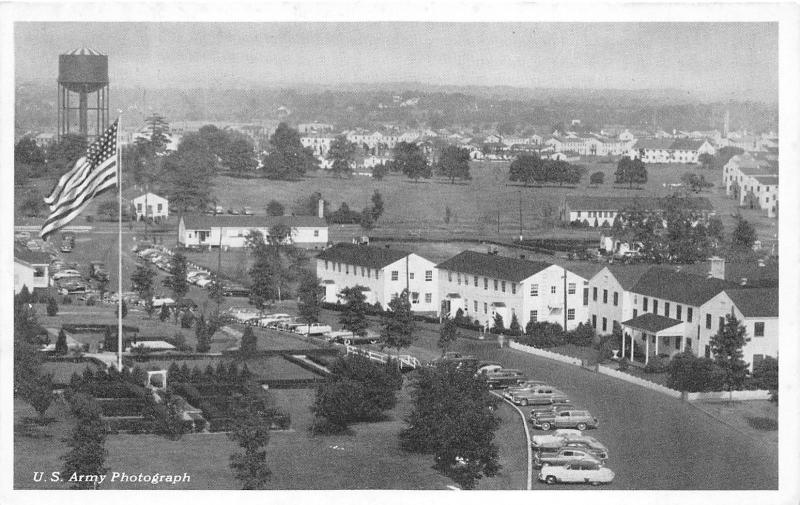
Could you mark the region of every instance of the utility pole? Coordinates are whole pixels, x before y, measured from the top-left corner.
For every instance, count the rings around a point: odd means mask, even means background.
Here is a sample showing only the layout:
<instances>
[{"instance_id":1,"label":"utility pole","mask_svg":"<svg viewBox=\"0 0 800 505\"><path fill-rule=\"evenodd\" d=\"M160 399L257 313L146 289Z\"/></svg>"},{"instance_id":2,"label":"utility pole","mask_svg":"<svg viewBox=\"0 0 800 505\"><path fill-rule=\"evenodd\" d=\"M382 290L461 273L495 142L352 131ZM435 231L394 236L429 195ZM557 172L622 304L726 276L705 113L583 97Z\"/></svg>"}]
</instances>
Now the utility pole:
<instances>
[{"instance_id":1,"label":"utility pole","mask_svg":"<svg viewBox=\"0 0 800 505\"><path fill-rule=\"evenodd\" d=\"M521 188L519 191L519 240L521 245L523 238L523 231L522 214L522 199Z\"/></svg>"}]
</instances>

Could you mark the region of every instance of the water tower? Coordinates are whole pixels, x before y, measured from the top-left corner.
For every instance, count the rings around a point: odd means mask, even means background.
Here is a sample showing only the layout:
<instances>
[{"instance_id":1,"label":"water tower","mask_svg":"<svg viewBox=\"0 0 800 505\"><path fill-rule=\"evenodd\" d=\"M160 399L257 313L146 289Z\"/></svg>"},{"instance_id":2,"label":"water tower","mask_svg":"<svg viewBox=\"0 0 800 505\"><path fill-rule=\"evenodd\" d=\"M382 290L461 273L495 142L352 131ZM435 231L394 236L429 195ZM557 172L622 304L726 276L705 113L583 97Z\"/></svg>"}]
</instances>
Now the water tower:
<instances>
[{"instance_id":1,"label":"water tower","mask_svg":"<svg viewBox=\"0 0 800 505\"><path fill-rule=\"evenodd\" d=\"M58 139L69 133L82 134L89 142L102 134L109 121L108 84L108 57L93 49L81 48L59 55L58 96Z\"/></svg>"}]
</instances>

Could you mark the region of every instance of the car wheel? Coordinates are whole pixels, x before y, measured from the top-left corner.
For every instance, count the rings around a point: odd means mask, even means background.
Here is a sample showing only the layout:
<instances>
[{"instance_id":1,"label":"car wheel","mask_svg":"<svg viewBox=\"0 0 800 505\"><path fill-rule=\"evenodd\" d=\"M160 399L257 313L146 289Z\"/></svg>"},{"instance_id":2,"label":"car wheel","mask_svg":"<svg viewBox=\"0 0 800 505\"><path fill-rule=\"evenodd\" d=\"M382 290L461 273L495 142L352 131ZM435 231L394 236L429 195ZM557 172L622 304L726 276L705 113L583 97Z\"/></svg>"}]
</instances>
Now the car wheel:
<instances>
[{"instance_id":1,"label":"car wheel","mask_svg":"<svg viewBox=\"0 0 800 505\"><path fill-rule=\"evenodd\" d=\"M579 431L584 431L588 428L587 427L586 423L578 423L576 427Z\"/></svg>"},{"instance_id":2,"label":"car wheel","mask_svg":"<svg viewBox=\"0 0 800 505\"><path fill-rule=\"evenodd\" d=\"M528 400L526 399L522 399L520 402L521 405L523 406L527 406L528 404Z\"/></svg>"},{"instance_id":3,"label":"car wheel","mask_svg":"<svg viewBox=\"0 0 800 505\"><path fill-rule=\"evenodd\" d=\"M542 430L545 431L549 431L551 427L550 423L546 422L543 422L541 425Z\"/></svg>"},{"instance_id":4,"label":"car wheel","mask_svg":"<svg viewBox=\"0 0 800 505\"><path fill-rule=\"evenodd\" d=\"M556 484L558 482L555 476L554 476L551 475L546 477L545 482L550 485Z\"/></svg>"}]
</instances>

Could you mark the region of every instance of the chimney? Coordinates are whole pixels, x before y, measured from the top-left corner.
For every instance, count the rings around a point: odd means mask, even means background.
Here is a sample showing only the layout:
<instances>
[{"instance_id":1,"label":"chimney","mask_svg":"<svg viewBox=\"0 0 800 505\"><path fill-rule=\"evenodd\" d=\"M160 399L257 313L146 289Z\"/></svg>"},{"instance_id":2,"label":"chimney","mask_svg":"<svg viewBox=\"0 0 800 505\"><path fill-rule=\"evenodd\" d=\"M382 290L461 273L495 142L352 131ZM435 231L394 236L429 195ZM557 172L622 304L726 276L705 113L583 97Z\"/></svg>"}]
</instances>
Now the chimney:
<instances>
[{"instance_id":1,"label":"chimney","mask_svg":"<svg viewBox=\"0 0 800 505\"><path fill-rule=\"evenodd\" d=\"M320 218L324 218L324 200L320 198L318 201L318 217Z\"/></svg>"},{"instance_id":2,"label":"chimney","mask_svg":"<svg viewBox=\"0 0 800 505\"><path fill-rule=\"evenodd\" d=\"M725 280L725 259L720 257L715 256L710 258L709 259L710 266L709 273L709 277Z\"/></svg>"}]
</instances>

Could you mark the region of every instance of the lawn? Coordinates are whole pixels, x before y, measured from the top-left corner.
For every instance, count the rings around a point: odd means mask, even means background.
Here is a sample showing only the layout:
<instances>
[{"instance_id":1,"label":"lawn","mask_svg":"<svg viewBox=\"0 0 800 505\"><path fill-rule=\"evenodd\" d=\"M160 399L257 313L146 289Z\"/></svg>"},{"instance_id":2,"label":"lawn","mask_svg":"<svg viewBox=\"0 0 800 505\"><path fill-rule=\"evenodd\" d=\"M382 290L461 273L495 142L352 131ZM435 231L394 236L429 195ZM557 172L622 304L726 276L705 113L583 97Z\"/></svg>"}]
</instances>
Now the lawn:
<instances>
[{"instance_id":1,"label":"lawn","mask_svg":"<svg viewBox=\"0 0 800 505\"><path fill-rule=\"evenodd\" d=\"M246 359L245 362L250 372L262 379L280 380L285 379L304 379L315 378L319 376L279 356L272 357L259 357ZM191 370L196 366L203 372L209 365L216 369L219 362L230 363L232 359L210 358L205 359L177 360L153 360L140 364L150 369L155 369L159 368L166 369L174 362L181 366L185 363ZM240 369L242 364L237 361Z\"/></svg>"},{"instance_id":2,"label":"lawn","mask_svg":"<svg viewBox=\"0 0 800 505\"><path fill-rule=\"evenodd\" d=\"M778 422L778 405L765 400L730 402L724 401L710 401L698 402L696 405L703 410L711 414L750 436L769 444L777 445L779 441Z\"/></svg>"}]
</instances>

